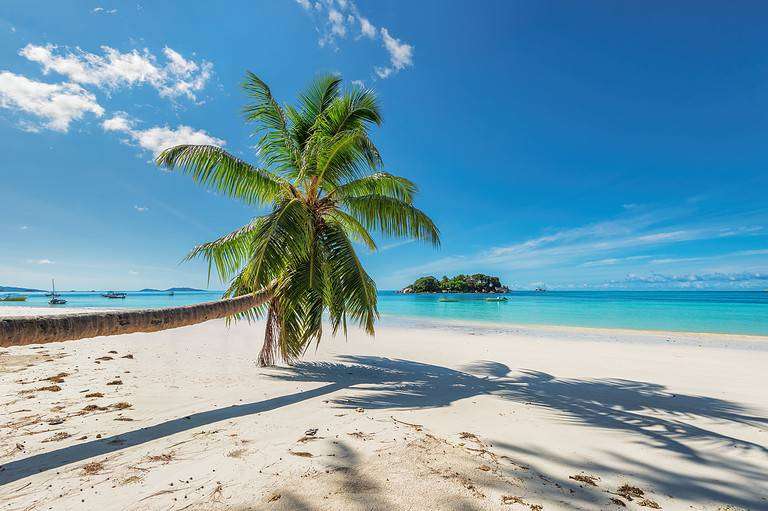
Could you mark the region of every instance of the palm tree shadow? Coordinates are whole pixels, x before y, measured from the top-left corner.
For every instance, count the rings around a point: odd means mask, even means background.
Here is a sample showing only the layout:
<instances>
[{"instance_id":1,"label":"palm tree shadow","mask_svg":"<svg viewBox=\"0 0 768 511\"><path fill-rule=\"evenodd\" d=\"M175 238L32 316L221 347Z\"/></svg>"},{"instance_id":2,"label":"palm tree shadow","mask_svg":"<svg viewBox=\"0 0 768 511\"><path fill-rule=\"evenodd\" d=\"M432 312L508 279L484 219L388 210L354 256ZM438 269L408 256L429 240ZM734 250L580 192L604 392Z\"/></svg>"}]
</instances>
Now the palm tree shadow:
<instances>
[{"instance_id":1,"label":"palm tree shadow","mask_svg":"<svg viewBox=\"0 0 768 511\"><path fill-rule=\"evenodd\" d=\"M695 461L701 461L698 452L687 442L699 440L719 442L747 450L755 450L768 455L768 448L762 445L716 432L691 423L691 419L702 418L757 427L768 426L768 418L758 416L742 405L717 398L670 393L663 385L620 379L561 379L540 371L523 370L514 375L509 367L498 362L482 361L469 364L458 370L414 361L377 357L343 356L340 363L304 363L275 372L272 377L286 380L308 382L336 382L358 390L353 395L336 397L332 401L336 406L348 408L389 409L443 408L458 400L485 395L491 395L512 401L540 406L556 413L561 420L586 426L623 431L637 435L650 446L670 450Z\"/></svg>"},{"instance_id":2,"label":"palm tree shadow","mask_svg":"<svg viewBox=\"0 0 768 511\"><path fill-rule=\"evenodd\" d=\"M760 427L768 425L768 419L751 415L749 410L738 404L715 398L674 394L657 384L616 379L559 379L541 371L523 371L513 376L510 367L500 363L487 361L471 364L459 370L407 360L362 356L344 356L337 362L302 363L288 368L274 370L267 374L272 378L288 381L326 383L318 388L252 403L201 412L107 438L84 442L10 462L0 467L0 486L41 472L145 443L195 428L230 419L273 410L309 399L347 389L355 389L352 393L335 397L332 401L336 406L347 408L390 409L416 409L444 407L458 400L484 395L491 395L517 402L531 403L552 410L563 420L586 426L625 431L645 440L651 446L670 450L695 461L701 461L700 455L687 443L697 440L727 443L738 448L768 452L764 446L696 426L685 420L696 417Z\"/></svg>"}]
</instances>

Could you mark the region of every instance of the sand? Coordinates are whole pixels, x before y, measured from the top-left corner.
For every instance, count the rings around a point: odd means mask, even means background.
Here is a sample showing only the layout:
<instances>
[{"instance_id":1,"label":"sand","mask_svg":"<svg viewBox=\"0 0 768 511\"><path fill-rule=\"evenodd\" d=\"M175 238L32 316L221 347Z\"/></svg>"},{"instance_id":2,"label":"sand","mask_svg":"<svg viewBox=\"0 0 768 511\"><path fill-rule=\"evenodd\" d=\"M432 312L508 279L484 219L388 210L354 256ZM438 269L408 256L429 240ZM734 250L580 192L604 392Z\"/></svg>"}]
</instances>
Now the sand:
<instances>
[{"instance_id":1,"label":"sand","mask_svg":"<svg viewBox=\"0 0 768 511\"><path fill-rule=\"evenodd\" d=\"M444 510L768 509L768 338L735 336L540 327L446 326L442 328L399 327L397 320L387 319L374 340L354 331L348 338L326 339L297 366L265 369L255 366L263 325L239 324L228 329L222 320L170 331L0 350L0 511L33 509L174 510L262 509L267 510ZM0 315L30 313L28 308L2 308Z\"/></svg>"}]
</instances>

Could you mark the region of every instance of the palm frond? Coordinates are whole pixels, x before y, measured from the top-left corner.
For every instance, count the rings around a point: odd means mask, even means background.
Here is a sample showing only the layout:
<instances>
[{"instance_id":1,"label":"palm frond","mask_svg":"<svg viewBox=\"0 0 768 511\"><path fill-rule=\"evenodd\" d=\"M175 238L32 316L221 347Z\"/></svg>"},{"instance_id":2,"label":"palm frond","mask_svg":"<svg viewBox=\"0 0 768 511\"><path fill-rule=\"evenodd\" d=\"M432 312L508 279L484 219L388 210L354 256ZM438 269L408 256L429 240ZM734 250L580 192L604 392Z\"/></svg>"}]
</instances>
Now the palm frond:
<instances>
[{"instance_id":1,"label":"palm frond","mask_svg":"<svg viewBox=\"0 0 768 511\"><path fill-rule=\"evenodd\" d=\"M242 267L250 257L258 225L262 220L259 216L247 224L215 240L195 246L183 260L188 261L202 256L208 263L208 280L210 283L211 271L214 266L221 281L225 282L230 280Z\"/></svg>"},{"instance_id":2,"label":"palm frond","mask_svg":"<svg viewBox=\"0 0 768 511\"><path fill-rule=\"evenodd\" d=\"M340 201L359 222L369 230L376 230L388 236L406 237L429 242L435 246L439 246L440 242L439 230L430 218L423 212L409 203L393 198L380 195L364 195L353 197L347 197Z\"/></svg>"},{"instance_id":3,"label":"palm frond","mask_svg":"<svg viewBox=\"0 0 768 511\"><path fill-rule=\"evenodd\" d=\"M349 197L358 197L370 195L379 195L403 201L411 205L414 197L418 190L417 186L411 181L405 178L384 172L378 172L373 174L351 181L331 189L329 195L333 198L343 199Z\"/></svg>"},{"instance_id":4,"label":"palm frond","mask_svg":"<svg viewBox=\"0 0 768 511\"><path fill-rule=\"evenodd\" d=\"M178 169L191 176L198 183L210 189L253 205L261 205L275 201L279 196L286 183L279 177L267 170L257 168L236 157L219 147L207 145L177 145L161 152L156 159L156 164L170 170Z\"/></svg>"}]
</instances>

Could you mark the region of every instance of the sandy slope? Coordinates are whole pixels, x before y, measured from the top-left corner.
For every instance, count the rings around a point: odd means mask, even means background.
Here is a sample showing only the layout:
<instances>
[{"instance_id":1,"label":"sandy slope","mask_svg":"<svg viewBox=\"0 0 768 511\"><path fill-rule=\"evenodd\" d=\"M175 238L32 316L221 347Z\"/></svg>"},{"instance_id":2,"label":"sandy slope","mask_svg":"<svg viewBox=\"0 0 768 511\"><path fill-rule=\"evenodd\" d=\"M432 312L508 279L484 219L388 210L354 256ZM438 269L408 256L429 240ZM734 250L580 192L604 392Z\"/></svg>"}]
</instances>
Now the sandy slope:
<instances>
[{"instance_id":1,"label":"sandy slope","mask_svg":"<svg viewBox=\"0 0 768 511\"><path fill-rule=\"evenodd\" d=\"M504 331L478 328L429 329L382 327L374 341L353 332L348 340L326 340L294 368L258 369L254 363L262 327L242 325L227 329L221 321L176 330L0 351L0 511L30 509L283 509L329 510L411 509L620 509L618 501L633 509L768 509L768 338L553 328L521 328ZM617 489L626 484L644 491L643 497Z\"/></svg>"}]
</instances>

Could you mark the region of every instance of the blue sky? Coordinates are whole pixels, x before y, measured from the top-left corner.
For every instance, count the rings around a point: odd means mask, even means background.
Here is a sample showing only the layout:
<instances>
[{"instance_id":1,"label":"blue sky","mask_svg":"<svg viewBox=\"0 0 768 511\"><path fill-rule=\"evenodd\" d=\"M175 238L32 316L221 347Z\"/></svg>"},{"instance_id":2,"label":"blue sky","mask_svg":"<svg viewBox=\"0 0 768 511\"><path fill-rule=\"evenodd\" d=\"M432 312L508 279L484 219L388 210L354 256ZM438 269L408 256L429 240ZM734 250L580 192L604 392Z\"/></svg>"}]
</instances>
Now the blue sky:
<instances>
[{"instance_id":1,"label":"blue sky","mask_svg":"<svg viewBox=\"0 0 768 511\"><path fill-rule=\"evenodd\" d=\"M154 152L178 142L216 143L245 158L252 158L251 141L239 111L245 99L238 88L246 69L261 75L281 101L290 102L317 73L333 72L378 90L386 122L374 134L389 171L411 178L421 186L419 205L436 219L444 237L441 249L384 239L377 254L359 251L381 289L397 288L424 274L493 273L515 287L623 289L768 288L768 8L763 2L488 2L274 1L254 2L50 2L6 0L0 16L0 204L0 284L45 287L53 276L62 289L130 289L179 285L206 286L205 263L178 263L189 248L245 224L257 212L200 188L184 176L161 172L150 163Z\"/></svg>"}]
</instances>

